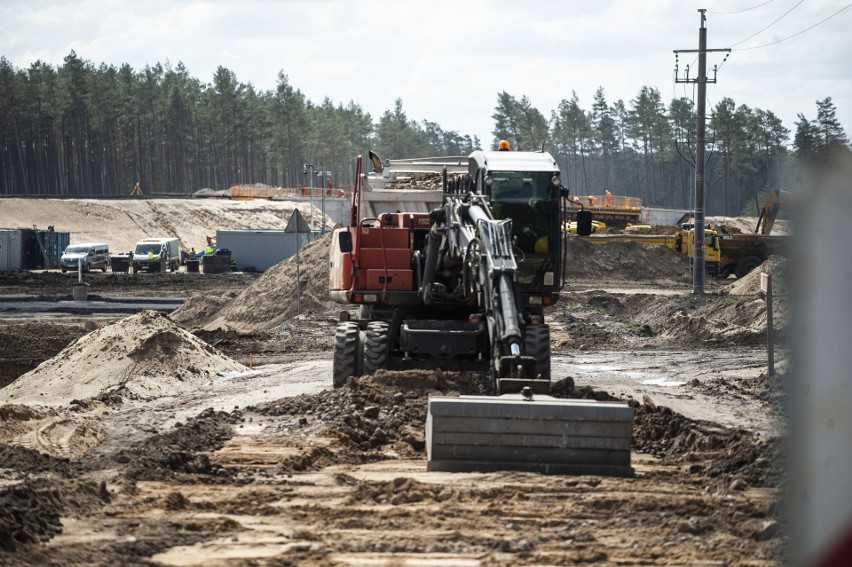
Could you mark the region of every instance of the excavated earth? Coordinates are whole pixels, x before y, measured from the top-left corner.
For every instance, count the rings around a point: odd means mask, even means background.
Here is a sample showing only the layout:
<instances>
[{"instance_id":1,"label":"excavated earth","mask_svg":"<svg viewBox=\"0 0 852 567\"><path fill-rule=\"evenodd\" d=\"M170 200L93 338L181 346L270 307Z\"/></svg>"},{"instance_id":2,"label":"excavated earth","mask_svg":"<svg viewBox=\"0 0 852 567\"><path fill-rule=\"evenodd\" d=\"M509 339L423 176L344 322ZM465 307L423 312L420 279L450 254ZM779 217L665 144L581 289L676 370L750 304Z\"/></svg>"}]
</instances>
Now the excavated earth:
<instances>
[{"instance_id":1,"label":"excavated earth","mask_svg":"<svg viewBox=\"0 0 852 567\"><path fill-rule=\"evenodd\" d=\"M293 260L287 260L258 277L235 274L191 288L182 280L145 281L152 293L187 296L187 303L168 317L150 312L110 321L0 321L0 347L7 386L0 388L0 565L602 565L781 565L786 552L785 517L780 495L784 487L785 351L777 353L780 376L767 376L762 340L767 321L757 282L711 281L703 298L689 294L689 265L666 249L620 243L589 248L578 241L568 247L569 280L559 303L545 314L552 328L554 396L626 401L634 407L632 477L556 476L514 472L450 474L426 471L424 425L428 395L481 394L484 379L476 373L385 371L351 380L341 389L330 388L332 334L341 308L324 297L327 237L302 250L299 282ZM18 293L44 279L46 291L55 274L30 274L22 286L0 280L5 293ZM785 299L777 300L774 314L782 339L788 313ZM765 267L782 277L785 261L773 258Z\"/></svg>"}]
</instances>

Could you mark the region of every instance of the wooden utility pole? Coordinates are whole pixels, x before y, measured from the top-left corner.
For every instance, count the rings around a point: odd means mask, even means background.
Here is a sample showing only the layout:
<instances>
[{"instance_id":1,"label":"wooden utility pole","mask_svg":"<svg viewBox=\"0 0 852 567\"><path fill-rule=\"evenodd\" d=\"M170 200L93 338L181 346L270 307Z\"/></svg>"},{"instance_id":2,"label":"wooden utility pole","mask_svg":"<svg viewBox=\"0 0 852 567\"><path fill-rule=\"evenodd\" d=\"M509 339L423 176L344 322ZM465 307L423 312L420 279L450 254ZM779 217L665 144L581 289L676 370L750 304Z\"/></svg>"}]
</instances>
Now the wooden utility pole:
<instances>
[{"instance_id":1,"label":"wooden utility pole","mask_svg":"<svg viewBox=\"0 0 852 567\"><path fill-rule=\"evenodd\" d=\"M699 43L698 50L675 50L674 54L685 53L698 53L698 76L693 79L689 79L689 65L685 71L685 76L682 80L677 73L677 63L675 70L675 83L697 83L697 93L696 110L697 118L696 141L695 185L694 232L693 283L692 294L703 294L705 287L705 266L704 249L705 231L704 189L706 113L706 83L716 83L716 75L717 67L714 66L714 79L708 79L706 71L706 53L711 52L730 52L730 49L707 49L706 9L699 9L700 16Z\"/></svg>"}]
</instances>

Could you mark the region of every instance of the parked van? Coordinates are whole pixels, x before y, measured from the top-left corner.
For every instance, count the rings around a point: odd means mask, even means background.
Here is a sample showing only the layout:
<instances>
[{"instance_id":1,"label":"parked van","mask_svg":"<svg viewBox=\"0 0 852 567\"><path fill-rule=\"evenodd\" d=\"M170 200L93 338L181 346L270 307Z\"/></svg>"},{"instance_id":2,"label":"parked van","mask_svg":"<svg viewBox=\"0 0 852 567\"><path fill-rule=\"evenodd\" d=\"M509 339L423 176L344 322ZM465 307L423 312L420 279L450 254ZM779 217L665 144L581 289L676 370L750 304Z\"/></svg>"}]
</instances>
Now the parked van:
<instances>
[{"instance_id":1,"label":"parked van","mask_svg":"<svg viewBox=\"0 0 852 567\"><path fill-rule=\"evenodd\" d=\"M69 270L77 270L80 260L82 259L84 272L99 268L106 272L110 262L109 248L107 244L99 243L86 243L84 244L72 244L67 247L61 257L59 262L61 271L64 273Z\"/></svg>"},{"instance_id":2,"label":"parked van","mask_svg":"<svg viewBox=\"0 0 852 567\"><path fill-rule=\"evenodd\" d=\"M163 271L167 269L171 271L177 271L181 263L181 256L178 238L146 238L137 243L134 250L132 260L134 272L146 271Z\"/></svg>"}]
</instances>

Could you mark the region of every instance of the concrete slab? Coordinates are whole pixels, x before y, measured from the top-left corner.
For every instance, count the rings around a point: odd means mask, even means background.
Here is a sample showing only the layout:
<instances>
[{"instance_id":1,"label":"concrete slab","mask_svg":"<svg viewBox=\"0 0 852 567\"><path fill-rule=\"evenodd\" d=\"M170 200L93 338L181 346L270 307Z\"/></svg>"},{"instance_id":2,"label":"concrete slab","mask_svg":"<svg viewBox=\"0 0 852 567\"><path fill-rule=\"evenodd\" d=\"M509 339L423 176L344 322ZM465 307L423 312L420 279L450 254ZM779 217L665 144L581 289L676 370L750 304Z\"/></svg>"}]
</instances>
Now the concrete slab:
<instances>
[{"instance_id":1,"label":"concrete slab","mask_svg":"<svg viewBox=\"0 0 852 567\"><path fill-rule=\"evenodd\" d=\"M536 395L532 401L525 400L518 394L497 397L430 397L427 421L427 469L437 471L482 471L505 470L537 471L547 474L588 474L629 476L633 473L630 463L630 450L633 409L625 404L584 400L566 400Z\"/></svg>"}]
</instances>

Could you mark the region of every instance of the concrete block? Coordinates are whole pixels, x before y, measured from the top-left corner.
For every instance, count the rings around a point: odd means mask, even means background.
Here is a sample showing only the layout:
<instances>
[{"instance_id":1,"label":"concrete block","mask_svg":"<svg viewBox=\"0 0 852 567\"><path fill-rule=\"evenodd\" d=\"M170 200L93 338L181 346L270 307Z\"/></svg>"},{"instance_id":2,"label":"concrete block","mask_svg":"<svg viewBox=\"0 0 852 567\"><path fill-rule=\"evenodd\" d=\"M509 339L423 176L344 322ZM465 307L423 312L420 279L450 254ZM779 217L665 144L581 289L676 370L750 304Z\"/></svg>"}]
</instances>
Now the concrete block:
<instances>
[{"instance_id":1,"label":"concrete block","mask_svg":"<svg viewBox=\"0 0 852 567\"><path fill-rule=\"evenodd\" d=\"M630 451L633 408L620 403L557 399L547 396L535 396L532 401L525 400L518 394L496 397L430 397L426 436L428 470L457 471L481 471L504 470L538 471L547 474L592 474L626 476L632 475L630 464Z\"/></svg>"}]
</instances>

